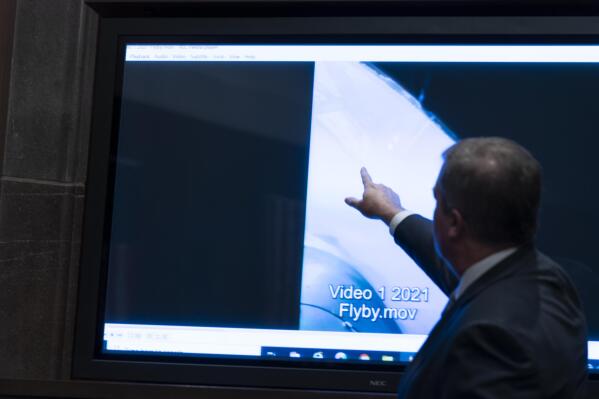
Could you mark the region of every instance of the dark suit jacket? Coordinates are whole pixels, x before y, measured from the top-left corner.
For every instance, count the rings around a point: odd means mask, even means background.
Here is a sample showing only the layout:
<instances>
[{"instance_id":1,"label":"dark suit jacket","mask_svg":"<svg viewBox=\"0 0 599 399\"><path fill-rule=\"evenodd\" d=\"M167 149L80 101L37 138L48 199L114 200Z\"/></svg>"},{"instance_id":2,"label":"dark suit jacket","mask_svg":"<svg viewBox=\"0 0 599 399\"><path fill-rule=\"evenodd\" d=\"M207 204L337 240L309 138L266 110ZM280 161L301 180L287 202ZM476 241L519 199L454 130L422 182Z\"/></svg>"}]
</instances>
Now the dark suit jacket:
<instances>
[{"instance_id":1,"label":"dark suit jacket","mask_svg":"<svg viewBox=\"0 0 599 399\"><path fill-rule=\"evenodd\" d=\"M402 378L399 389L399 399L528 399L543 398L578 399L586 398L587 360L586 325L579 298L570 280L557 264L539 252L531 245L520 249L496 266L465 290L452 307L444 313ZM457 285L458 279L437 255L434 248L431 221L414 214L405 219L395 231L395 240L421 267L448 296Z\"/></svg>"}]
</instances>

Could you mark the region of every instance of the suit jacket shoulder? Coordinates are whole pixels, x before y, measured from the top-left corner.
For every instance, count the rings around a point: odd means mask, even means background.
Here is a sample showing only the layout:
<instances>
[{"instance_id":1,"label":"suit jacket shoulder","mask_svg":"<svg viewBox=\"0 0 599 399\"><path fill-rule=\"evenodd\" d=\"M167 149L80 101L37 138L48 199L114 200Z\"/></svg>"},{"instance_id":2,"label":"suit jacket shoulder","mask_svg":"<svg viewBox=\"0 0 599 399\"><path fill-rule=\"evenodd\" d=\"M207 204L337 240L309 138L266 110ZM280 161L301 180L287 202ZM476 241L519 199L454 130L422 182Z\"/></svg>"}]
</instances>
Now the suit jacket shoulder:
<instances>
[{"instance_id":1,"label":"suit jacket shoulder","mask_svg":"<svg viewBox=\"0 0 599 399\"><path fill-rule=\"evenodd\" d=\"M584 398L587 374L587 350L586 323L579 298L569 278L557 264L531 246L525 246L497 265L464 291L453 307L443 315L405 374L399 389L399 398L424 398L447 399L470 398ZM402 230L396 233L395 239L423 268L435 282L440 281L448 289L453 282L439 268L445 265L436 260L431 247L432 233L424 220L410 216L410 224L402 224ZM412 226L417 235L408 237Z\"/></svg>"}]
</instances>

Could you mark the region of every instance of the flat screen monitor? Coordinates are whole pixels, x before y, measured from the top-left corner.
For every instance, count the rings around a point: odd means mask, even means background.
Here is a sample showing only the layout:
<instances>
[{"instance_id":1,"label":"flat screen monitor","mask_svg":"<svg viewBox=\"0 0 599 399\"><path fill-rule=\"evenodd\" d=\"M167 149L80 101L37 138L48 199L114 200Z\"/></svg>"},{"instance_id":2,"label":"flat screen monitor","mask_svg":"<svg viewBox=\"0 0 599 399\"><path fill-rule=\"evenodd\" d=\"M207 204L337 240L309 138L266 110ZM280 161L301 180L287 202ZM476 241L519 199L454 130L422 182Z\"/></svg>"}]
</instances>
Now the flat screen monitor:
<instances>
[{"instance_id":1,"label":"flat screen monitor","mask_svg":"<svg viewBox=\"0 0 599 399\"><path fill-rule=\"evenodd\" d=\"M108 131L95 131L103 145L90 160L105 159L105 168L91 163L86 236L84 260L94 264L99 277L95 287L97 316L93 331L93 361L118 367L147 367L155 371L127 373L140 380L227 384L218 370L234 370L231 385L244 385L394 391L398 372L412 359L441 315L448 298L395 242L387 227L379 221L367 219L343 202L347 196L361 196L360 168L366 167L376 182L381 182L398 192L406 208L431 219L435 204L432 191L446 149L461 138L502 135L526 146L543 164L544 185L538 248L562 264L578 287L585 304L589 326L589 371L599 370L599 320L594 310L599 303L599 269L595 256L599 170L595 164L599 127L599 46L592 44L478 39L476 43L414 40L332 40L328 37L306 40L205 38L165 35L120 37L115 61Z\"/></svg>"}]
</instances>

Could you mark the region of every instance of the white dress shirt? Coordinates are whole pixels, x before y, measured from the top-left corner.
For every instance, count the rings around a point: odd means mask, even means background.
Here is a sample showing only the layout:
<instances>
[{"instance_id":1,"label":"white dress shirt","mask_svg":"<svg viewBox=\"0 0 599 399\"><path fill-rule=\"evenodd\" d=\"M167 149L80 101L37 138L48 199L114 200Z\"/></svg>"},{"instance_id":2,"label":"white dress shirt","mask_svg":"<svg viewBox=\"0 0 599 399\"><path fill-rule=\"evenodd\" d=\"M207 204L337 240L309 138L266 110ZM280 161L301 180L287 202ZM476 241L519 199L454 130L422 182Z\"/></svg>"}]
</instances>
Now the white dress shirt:
<instances>
[{"instance_id":1,"label":"white dress shirt","mask_svg":"<svg viewBox=\"0 0 599 399\"><path fill-rule=\"evenodd\" d=\"M512 254L517 250L517 247L511 247L490 255L472 265L463 273L455 290L455 299L457 300L464 291L483 275Z\"/></svg>"}]
</instances>

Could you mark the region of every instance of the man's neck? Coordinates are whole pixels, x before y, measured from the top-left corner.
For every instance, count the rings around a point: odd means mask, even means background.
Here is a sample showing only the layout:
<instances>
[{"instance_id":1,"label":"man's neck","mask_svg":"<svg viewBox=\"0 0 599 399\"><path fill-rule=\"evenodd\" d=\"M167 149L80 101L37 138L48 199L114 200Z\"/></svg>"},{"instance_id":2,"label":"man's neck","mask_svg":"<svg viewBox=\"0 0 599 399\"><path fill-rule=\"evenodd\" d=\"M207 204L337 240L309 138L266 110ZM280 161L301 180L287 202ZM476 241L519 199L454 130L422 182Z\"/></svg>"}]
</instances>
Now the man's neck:
<instances>
[{"instance_id":1,"label":"man's neck","mask_svg":"<svg viewBox=\"0 0 599 399\"><path fill-rule=\"evenodd\" d=\"M481 244L476 242L469 242L458 251L451 262L452 265L456 273L461 277L467 269L468 270L473 265L490 256L496 253L514 246L514 244L490 245Z\"/></svg>"}]
</instances>

